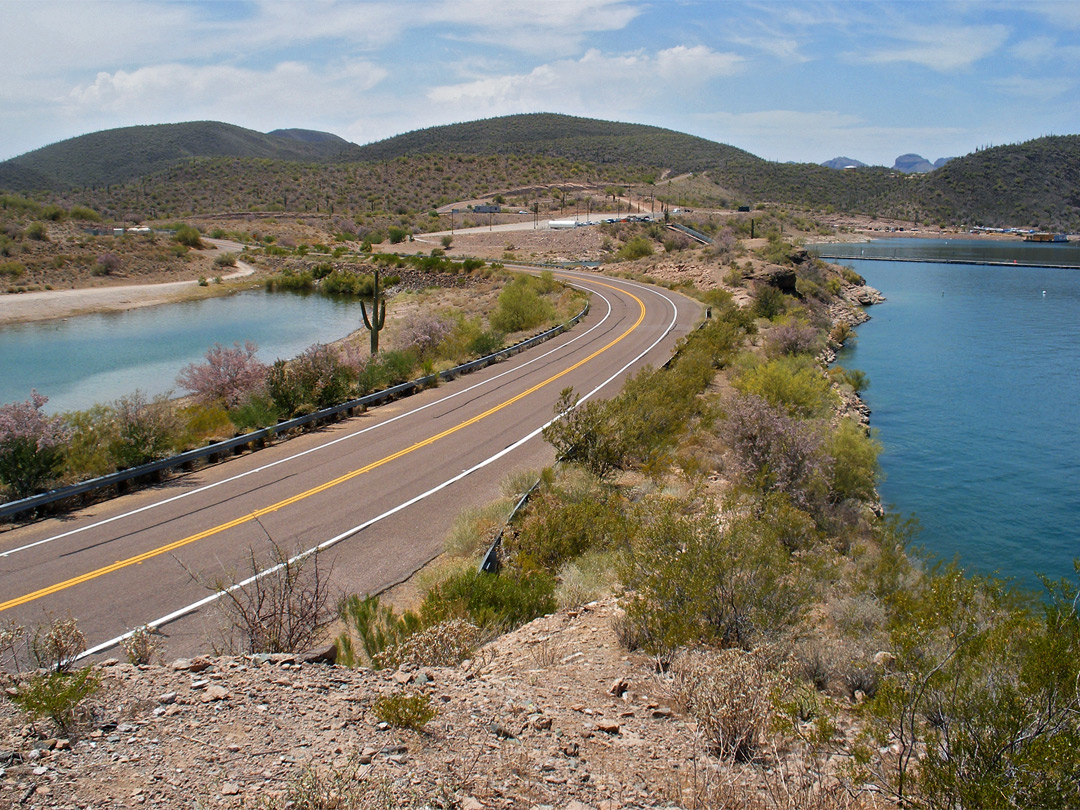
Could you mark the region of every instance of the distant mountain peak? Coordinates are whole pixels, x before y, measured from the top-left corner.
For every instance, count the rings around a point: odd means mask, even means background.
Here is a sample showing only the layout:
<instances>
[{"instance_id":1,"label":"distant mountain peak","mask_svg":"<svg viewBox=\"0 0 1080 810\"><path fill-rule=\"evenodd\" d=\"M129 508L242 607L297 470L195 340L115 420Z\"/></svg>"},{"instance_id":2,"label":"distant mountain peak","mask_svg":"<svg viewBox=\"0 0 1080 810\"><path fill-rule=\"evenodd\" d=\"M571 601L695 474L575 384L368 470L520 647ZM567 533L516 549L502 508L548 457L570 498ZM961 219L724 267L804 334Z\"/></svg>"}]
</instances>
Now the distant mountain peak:
<instances>
[{"instance_id":1,"label":"distant mountain peak","mask_svg":"<svg viewBox=\"0 0 1080 810\"><path fill-rule=\"evenodd\" d=\"M867 165L861 161L847 157L839 156L819 164L825 167L835 169L843 169L863 167Z\"/></svg>"},{"instance_id":2,"label":"distant mountain peak","mask_svg":"<svg viewBox=\"0 0 1080 810\"><path fill-rule=\"evenodd\" d=\"M939 168L955 158L947 157L940 158L932 163L928 160L917 154L913 153L907 153L896 158L893 168L904 173L927 173Z\"/></svg>"}]
</instances>

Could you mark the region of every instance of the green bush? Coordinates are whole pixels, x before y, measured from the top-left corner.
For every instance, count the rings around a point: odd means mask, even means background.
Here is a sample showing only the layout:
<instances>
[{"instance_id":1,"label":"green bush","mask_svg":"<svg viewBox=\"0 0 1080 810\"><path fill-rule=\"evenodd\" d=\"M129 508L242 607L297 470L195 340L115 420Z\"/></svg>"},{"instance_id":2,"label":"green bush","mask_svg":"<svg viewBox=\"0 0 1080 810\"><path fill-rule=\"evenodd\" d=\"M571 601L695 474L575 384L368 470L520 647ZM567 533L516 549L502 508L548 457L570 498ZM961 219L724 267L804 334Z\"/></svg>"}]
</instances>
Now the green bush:
<instances>
[{"instance_id":1,"label":"green bush","mask_svg":"<svg viewBox=\"0 0 1080 810\"><path fill-rule=\"evenodd\" d=\"M186 247L199 249L203 247L200 232L194 227L190 225L184 224L178 227L175 232L173 238L175 242Z\"/></svg>"},{"instance_id":2,"label":"green bush","mask_svg":"<svg viewBox=\"0 0 1080 810\"><path fill-rule=\"evenodd\" d=\"M101 222L101 215L96 211L88 207L80 205L74 205L70 210L69 214L70 218L74 220L96 222Z\"/></svg>"},{"instance_id":3,"label":"green bush","mask_svg":"<svg viewBox=\"0 0 1080 810\"><path fill-rule=\"evenodd\" d=\"M788 298L782 291L768 284L758 284L755 290L753 313L756 317L766 318L771 320L787 312Z\"/></svg>"},{"instance_id":4,"label":"green bush","mask_svg":"<svg viewBox=\"0 0 1080 810\"><path fill-rule=\"evenodd\" d=\"M793 571L790 557L764 519L748 514L730 520L723 527L713 508L698 510L688 503L672 499L653 499L642 506L640 539L619 566L620 578L630 595L624 601L626 613L622 635L652 654L668 657L685 645L716 644L750 649L765 641L775 640L795 624L808 598L808 583Z\"/></svg>"},{"instance_id":5,"label":"green bush","mask_svg":"<svg viewBox=\"0 0 1080 810\"><path fill-rule=\"evenodd\" d=\"M409 233L406 229L395 226L390 226L388 229L388 233L389 241L393 244L398 244L405 241L409 235Z\"/></svg>"},{"instance_id":6,"label":"green bush","mask_svg":"<svg viewBox=\"0 0 1080 810\"><path fill-rule=\"evenodd\" d=\"M280 413L272 398L262 393L256 393L247 397L239 406L228 413L228 418L235 427L242 432L249 432L274 425L278 421Z\"/></svg>"},{"instance_id":7,"label":"green bush","mask_svg":"<svg viewBox=\"0 0 1080 810\"><path fill-rule=\"evenodd\" d=\"M37 221L30 224L24 231L24 236L29 239L36 241L48 241L47 230L43 222Z\"/></svg>"},{"instance_id":8,"label":"green bush","mask_svg":"<svg viewBox=\"0 0 1080 810\"><path fill-rule=\"evenodd\" d=\"M876 494L875 487L879 470L878 457L882 448L880 443L868 435L865 428L850 418L842 420L826 442L825 451L832 460L830 467L830 478L831 500L837 502L850 498L873 500Z\"/></svg>"},{"instance_id":9,"label":"green bush","mask_svg":"<svg viewBox=\"0 0 1080 810\"><path fill-rule=\"evenodd\" d=\"M17 261L8 261L4 262L0 262L0 277L5 277L11 280L17 280L25 274L25 268L23 264Z\"/></svg>"},{"instance_id":10,"label":"green bush","mask_svg":"<svg viewBox=\"0 0 1080 810\"><path fill-rule=\"evenodd\" d=\"M54 671L31 676L16 687L14 694L9 693L10 700L21 710L37 719L51 719L62 733L70 734L78 722L80 705L100 689L100 677L90 666L71 673Z\"/></svg>"},{"instance_id":11,"label":"green bush","mask_svg":"<svg viewBox=\"0 0 1080 810\"><path fill-rule=\"evenodd\" d=\"M509 631L539 616L553 612L557 606L554 596L555 582L554 577L542 571L519 572L507 571L499 575L469 570L452 576L431 588L421 606L420 615L424 624L430 626L455 618L464 619L479 627Z\"/></svg>"},{"instance_id":12,"label":"green bush","mask_svg":"<svg viewBox=\"0 0 1080 810\"><path fill-rule=\"evenodd\" d=\"M491 328L504 333L512 333L536 328L554 317L554 308L547 300L543 299L537 291L537 285L525 276L518 276L500 292L497 308L490 317Z\"/></svg>"},{"instance_id":13,"label":"green bush","mask_svg":"<svg viewBox=\"0 0 1080 810\"><path fill-rule=\"evenodd\" d=\"M632 534L632 524L625 514L625 505L617 495L594 490L578 493L549 491L531 501L528 513L519 530L506 539L506 551L521 568L539 566L554 573L565 562L593 550L611 549L629 541Z\"/></svg>"},{"instance_id":14,"label":"green bush","mask_svg":"<svg viewBox=\"0 0 1080 810\"><path fill-rule=\"evenodd\" d=\"M618 260L625 261L634 260L653 255L653 247L651 242L644 236L636 236L624 244L617 253Z\"/></svg>"},{"instance_id":15,"label":"green bush","mask_svg":"<svg viewBox=\"0 0 1080 810\"><path fill-rule=\"evenodd\" d=\"M771 405L785 411L790 415L804 418L827 415L836 404L836 395L830 387L827 378L811 357L803 356L781 356L763 363L757 363L743 369L733 380L734 387L742 393L759 396Z\"/></svg>"},{"instance_id":16,"label":"green bush","mask_svg":"<svg viewBox=\"0 0 1080 810\"><path fill-rule=\"evenodd\" d=\"M348 597L339 607L339 615L347 629L337 638L338 662L346 666L358 666L364 663L377 669L382 667L381 654L390 648L400 644L411 635L421 629L420 617L410 611L398 616L391 606L383 605L377 595L361 597L355 594ZM362 647L363 657L354 645L354 638L358 639Z\"/></svg>"},{"instance_id":17,"label":"green bush","mask_svg":"<svg viewBox=\"0 0 1080 810\"><path fill-rule=\"evenodd\" d=\"M227 252L221 254L214 259L214 265L222 268L235 266L237 262L237 256L235 253Z\"/></svg>"},{"instance_id":18,"label":"green bush","mask_svg":"<svg viewBox=\"0 0 1080 810\"><path fill-rule=\"evenodd\" d=\"M401 694L382 696L376 699L373 707L376 718L396 728L410 729L418 732L439 713L431 704L431 696L423 693Z\"/></svg>"}]
</instances>

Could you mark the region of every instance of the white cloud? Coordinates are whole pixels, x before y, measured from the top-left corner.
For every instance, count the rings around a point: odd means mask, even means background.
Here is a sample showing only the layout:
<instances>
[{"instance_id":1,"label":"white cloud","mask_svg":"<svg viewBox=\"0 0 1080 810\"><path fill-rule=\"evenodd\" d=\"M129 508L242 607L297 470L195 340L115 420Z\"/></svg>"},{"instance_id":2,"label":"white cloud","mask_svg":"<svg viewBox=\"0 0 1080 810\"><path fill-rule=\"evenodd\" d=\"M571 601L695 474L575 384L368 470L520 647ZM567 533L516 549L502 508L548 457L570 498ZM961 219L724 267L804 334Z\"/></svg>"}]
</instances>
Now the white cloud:
<instances>
[{"instance_id":1,"label":"white cloud","mask_svg":"<svg viewBox=\"0 0 1080 810\"><path fill-rule=\"evenodd\" d=\"M966 69L998 50L1009 36L1009 29L1003 25L968 26L954 25L942 25L933 27L919 28L913 27L905 31L897 32L896 36L906 40L906 44L878 49L867 53L853 54L852 58L858 61L881 64L908 62L921 65L942 73Z\"/></svg>"},{"instance_id":2,"label":"white cloud","mask_svg":"<svg viewBox=\"0 0 1080 810\"><path fill-rule=\"evenodd\" d=\"M1070 78L1029 78L1016 76L993 81L991 84L1004 92L1014 96L1035 101L1048 102L1065 94L1077 87L1077 82Z\"/></svg>"},{"instance_id":3,"label":"white cloud","mask_svg":"<svg viewBox=\"0 0 1080 810\"><path fill-rule=\"evenodd\" d=\"M1049 36L1041 35L1023 40L1010 48L1010 53L1017 58L1025 62L1033 64L1059 64L1063 62L1080 62L1080 45L1060 45L1057 39Z\"/></svg>"},{"instance_id":4,"label":"white cloud","mask_svg":"<svg viewBox=\"0 0 1080 810\"><path fill-rule=\"evenodd\" d=\"M358 94L371 89L387 76L385 69L363 62L349 62L323 72L315 72L308 66L295 62L283 62L264 72L227 66L196 67L174 63L144 67L133 71L100 72L93 83L74 87L60 103L67 115L86 114L96 116L105 113L129 120L135 119L151 122L210 118L259 126L297 126L301 120L323 120L328 110L359 107Z\"/></svg>"},{"instance_id":5,"label":"white cloud","mask_svg":"<svg viewBox=\"0 0 1080 810\"><path fill-rule=\"evenodd\" d=\"M550 110L555 99L561 107L582 107L586 101L595 101L610 109L614 106L640 107L645 100L663 93L674 96L693 93L701 83L717 77L733 75L742 69L742 58L734 54L720 53L703 46L678 46L650 54L640 51L612 56L592 48L578 60L562 60L538 66L528 73L488 77L457 84L432 87L426 95L434 104L463 105L489 115L507 111Z\"/></svg>"}]
</instances>

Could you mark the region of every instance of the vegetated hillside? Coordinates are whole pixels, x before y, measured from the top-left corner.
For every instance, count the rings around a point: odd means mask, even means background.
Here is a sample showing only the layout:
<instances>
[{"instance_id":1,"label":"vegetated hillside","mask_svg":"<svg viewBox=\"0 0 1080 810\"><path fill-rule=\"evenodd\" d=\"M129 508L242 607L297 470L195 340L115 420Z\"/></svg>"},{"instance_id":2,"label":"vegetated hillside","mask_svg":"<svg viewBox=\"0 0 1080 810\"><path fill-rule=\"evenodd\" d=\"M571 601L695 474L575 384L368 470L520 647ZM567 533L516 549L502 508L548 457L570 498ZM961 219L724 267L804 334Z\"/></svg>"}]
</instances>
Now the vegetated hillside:
<instances>
[{"instance_id":1,"label":"vegetated hillside","mask_svg":"<svg viewBox=\"0 0 1080 810\"><path fill-rule=\"evenodd\" d=\"M106 219L136 221L223 212L282 212L325 213L346 217L375 212L389 212L399 216L426 213L441 205L513 188L535 187L535 193L507 204L523 207L533 201L550 200L554 193L542 187L560 184L641 182L649 171L646 167L597 166L560 159L532 156L423 155L380 163L323 164L236 158L209 158L187 161L125 185L82 190L55 198L63 206L79 203L95 207Z\"/></svg>"},{"instance_id":2,"label":"vegetated hillside","mask_svg":"<svg viewBox=\"0 0 1080 810\"><path fill-rule=\"evenodd\" d=\"M127 127L87 134L44 147L0 163L0 188L18 191L63 190L78 187L93 187L126 182L160 170L177 162L195 157L225 156L303 161L323 160L340 152L347 142L332 136L327 139L312 138L310 133L305 136L264 134L230 124L203 121L185 123Z\"/></svg>"},{"instance_id":3,"label":"vegetated hillside","mask_svg":"<svg viewBox=\"0 0 1080 810\"><path fill-rule=\"evenodd\" d=\"M762 163L766 162L738 148L658 127L598 120L548 113L515 115L419 130L351 150L350 156L356 160L375 161L421 154L539 155L598 164L645 165L676 172L697 171L724 164L731 160Z\"/></svg>"},{"instance_id":4,"label":"vegetated hillside","mask_svg":"<svg viewBox=\"0 0 1080 810\"><path fill-rule=\"evenodd\" d=\"M332 133L305 129L291 128L274 130L266 134L272 137L281 138L312 144L327 144L342 148L350 146L350 142Z\"/></svg>"},{"instance_id":5,"label":"vegetated hillside","mask_svg":"<svg viewBox=\"0 0 1080 810\"><path fill-rule=\"evenodd\" d=\"M1034 227L1047 230L1080 230L1080 135L1043 137L1020 144L988 148L951 161L935 171L919 179L917 200L924 217L966 225L983 225L993 227Z\"/></svg>"}]
</instances>

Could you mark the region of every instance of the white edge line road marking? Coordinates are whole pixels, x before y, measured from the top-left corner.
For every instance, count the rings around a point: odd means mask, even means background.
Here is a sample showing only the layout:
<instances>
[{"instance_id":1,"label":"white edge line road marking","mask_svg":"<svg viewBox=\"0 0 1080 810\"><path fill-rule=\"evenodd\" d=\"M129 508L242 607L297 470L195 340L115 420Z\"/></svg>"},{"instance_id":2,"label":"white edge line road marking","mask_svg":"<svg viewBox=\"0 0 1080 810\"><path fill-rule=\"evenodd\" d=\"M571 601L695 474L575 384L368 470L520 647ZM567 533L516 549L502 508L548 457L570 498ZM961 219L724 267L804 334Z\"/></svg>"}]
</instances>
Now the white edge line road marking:
<instances>
[{"instance_id":1,"label":"white edge line road marking","mask_svg":"<svg viewBox=\"0 0 1080 810\"><path fill-rule=\"evenodd\" d=\"M493 463L540 434L549 425L563 416L563 412L504 449L425 492L325 541L290 558L287 563L292 564L316 553L332 547L378 522L444 489L469 475ZM156 629L179 619L223 597L281 569L286 563L279 563L223 590L210 595L148 623L142 627ZM678 309L673 300L662 293L656 293L672 305L673 311L672 321L657 339L629 362L578 400L579 405L596 394L652 350L673 330L678 316ZM140 627L89 648L73 661L106 651L130 637L141 628Z\"/></svg>"},{"instance_id":2,"label":"white edge line road marking","mask_svg":"<svg viewBox=\"0 0 1080 810\"><path fill-rule=\"evenodd\" d=\"M591 291L607 303L607 311L601 321L565 343L485 380L404 413L309 449L247 471L147 505L21 546L0 553L1 559L117 521L212 489L267 470L278 465L296 460L304 456L333 446L395 422L494 382L507 375L518 371L572 345L602 326L611 315L612 309L611 303L602 293Z\"/></svg>"}]
</instances>

